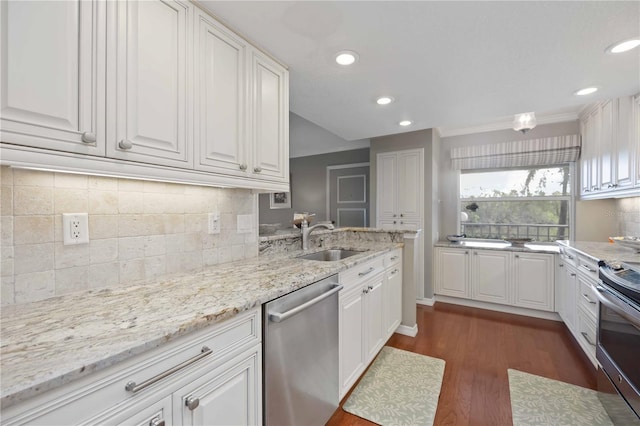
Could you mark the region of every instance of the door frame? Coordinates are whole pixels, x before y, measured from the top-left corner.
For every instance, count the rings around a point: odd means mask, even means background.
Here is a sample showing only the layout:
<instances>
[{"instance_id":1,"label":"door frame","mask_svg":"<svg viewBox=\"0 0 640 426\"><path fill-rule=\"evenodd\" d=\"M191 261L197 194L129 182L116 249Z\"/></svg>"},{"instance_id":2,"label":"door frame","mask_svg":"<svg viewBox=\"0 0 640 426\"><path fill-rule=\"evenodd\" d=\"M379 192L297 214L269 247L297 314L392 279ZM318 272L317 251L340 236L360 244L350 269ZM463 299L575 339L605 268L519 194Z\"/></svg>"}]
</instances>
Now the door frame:
<instances>
[{"instance_id":1,"label":"door frame","mask_svg":"<svg viewBox=\"0 0 640 426\"><path fill-rule=\"evenodd\" d=\"M330 178L330 174L332 170L352 168L361 167L370 167L370 162L364 162L360 163L354 163L337 165L327 166L326 169L326 209L325 211L327 220L330 220L330 187L331 183Z\"/></svg>"}]
</instances>

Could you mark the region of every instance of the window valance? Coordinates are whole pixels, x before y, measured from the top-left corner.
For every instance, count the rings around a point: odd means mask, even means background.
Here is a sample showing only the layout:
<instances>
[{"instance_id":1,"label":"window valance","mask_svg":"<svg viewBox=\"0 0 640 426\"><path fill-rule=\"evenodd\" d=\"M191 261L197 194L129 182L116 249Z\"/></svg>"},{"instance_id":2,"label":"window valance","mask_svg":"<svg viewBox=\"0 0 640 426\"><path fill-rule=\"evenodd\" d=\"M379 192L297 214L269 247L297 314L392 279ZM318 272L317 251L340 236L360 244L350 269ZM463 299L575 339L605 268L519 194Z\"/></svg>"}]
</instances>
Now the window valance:
<instances>
[{"instance_id":1,"label":"window valance","mask_svg":"<svg viewBox=\"0 0 640 426\"><path fill-rule=\"evenodd\" d=\"M560 164L577 161L580 154L580 141L579 134L517 141L494 144L451 148L452 167L459 170L466 169L474 169L519 167Z\"/></svg>"}]
</instances>

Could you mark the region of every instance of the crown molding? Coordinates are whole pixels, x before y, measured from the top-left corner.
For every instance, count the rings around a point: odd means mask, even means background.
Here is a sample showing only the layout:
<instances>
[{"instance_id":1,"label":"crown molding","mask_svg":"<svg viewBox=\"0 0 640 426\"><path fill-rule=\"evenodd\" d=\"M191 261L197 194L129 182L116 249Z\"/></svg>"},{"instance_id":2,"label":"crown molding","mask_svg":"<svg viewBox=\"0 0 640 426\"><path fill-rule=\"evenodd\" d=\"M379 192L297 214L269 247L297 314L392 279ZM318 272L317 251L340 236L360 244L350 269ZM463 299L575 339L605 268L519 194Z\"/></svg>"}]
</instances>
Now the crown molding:
<instances>
[{"instance_id":1,"label":"crown molding","mask_svg":"<svg viewBox=\"0 0 640 426\"><path fill-rule=\"evenodd\" d=\"M457 128L439 127L437 129L441 137L447 137L456 136L479 133L509 129L513 129L513 118L507 120L506 118L499 121L476 126L462 127ZM571 113L566 113L536 117L538 125L557 123L578 120L579 117L578 112L569 112Z\"/></svg>"}]
</instances>

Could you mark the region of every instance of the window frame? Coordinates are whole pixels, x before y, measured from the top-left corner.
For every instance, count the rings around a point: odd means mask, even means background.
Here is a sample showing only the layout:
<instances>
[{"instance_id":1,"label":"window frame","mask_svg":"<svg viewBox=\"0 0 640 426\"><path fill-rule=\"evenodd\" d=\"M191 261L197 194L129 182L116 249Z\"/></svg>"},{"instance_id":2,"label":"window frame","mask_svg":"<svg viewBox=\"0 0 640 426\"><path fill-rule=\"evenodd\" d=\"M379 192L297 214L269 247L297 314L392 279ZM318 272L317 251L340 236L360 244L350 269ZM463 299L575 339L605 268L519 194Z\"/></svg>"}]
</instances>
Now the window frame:
<instances>
[{"instance_id":1,"label":"window frame","mask_svg":"<svg viewBox=\"0 0 640 426\"><path fill-rule=\"evenodd\" d=\"M463 203L467 203L481 200L482 201L549 201L553 200L560 201L568 201L569 239L572 241L576 241L575 226L576 211L575 206L577 185L576 166L574 162L564 164L560 164L518 167L509 168L471 169L457 170L457 202L458 212L463 212ZM569 195L534 196L528 197L493 197L471 198L461 198L460 193L460 177L462 173L477 173L497 171L522 170L528 168L538 167L541 168L559 168L569 165L570 180L569 185L570 191ZM457 226L458 232L462 233L462 223L460 213L457 216Z\"/></svg>"}]
</instances>

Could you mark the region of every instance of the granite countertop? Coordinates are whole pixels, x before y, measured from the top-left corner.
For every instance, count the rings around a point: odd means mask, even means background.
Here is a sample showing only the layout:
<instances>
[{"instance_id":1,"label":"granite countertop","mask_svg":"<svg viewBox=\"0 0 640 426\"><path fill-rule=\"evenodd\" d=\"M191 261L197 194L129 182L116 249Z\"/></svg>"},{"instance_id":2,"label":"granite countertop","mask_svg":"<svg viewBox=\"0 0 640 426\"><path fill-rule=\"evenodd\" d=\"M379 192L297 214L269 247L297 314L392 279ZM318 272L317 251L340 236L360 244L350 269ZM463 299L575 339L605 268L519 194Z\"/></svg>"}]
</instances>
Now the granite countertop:
<instances>
[{"instance_id":1,"label":"granite countertop","mask_svg":"<svg viewBox=\"0 0 640 426\"><path fill-rule=\"evenodd\" d=\"M134 286L103 289L76 293L28 304L3 307L1 317L1 406L5 407L26 399L127 359L194 331L199 330L319 280L399 247L404 244L359 241L341 248L365 251L360 254L336 262L324 262L296 259L303 251L262 256L256 258L223 264L196 272L172 275Z\"/></svg>"},{"instance_id":2,"label":"granite countertop","mask_svg":"<svg viewBox=\"0 0 640 426\"><path fill-rule=\"evenodd\" d=\"M467 244L464 242L460 242L438 241L433 245L437 247L461 248L472 249L491 250L524 252L539 253L559 253L559 246L555 243L532 242L526 244L530 247L522 246L516 246L496 243L494 246L492 242L485 245L481 243L477 245Z\"/></svg>"},{"instance_id":3,"label":"granite countertop","mask_svg":"<svg viewBox=\"0 0 640 426\"><path fill-rule=\"evenodd\" d=\"M622 246L615 243L600 242L580 241L573 241L563 240L558 242L559 245L565 247L578 251L578 252L595 260L595 261L602 260L606 262L614 261L623 262L640 263L640 254L635 252L632 248Z\"/></svg>"}]
</instances>

